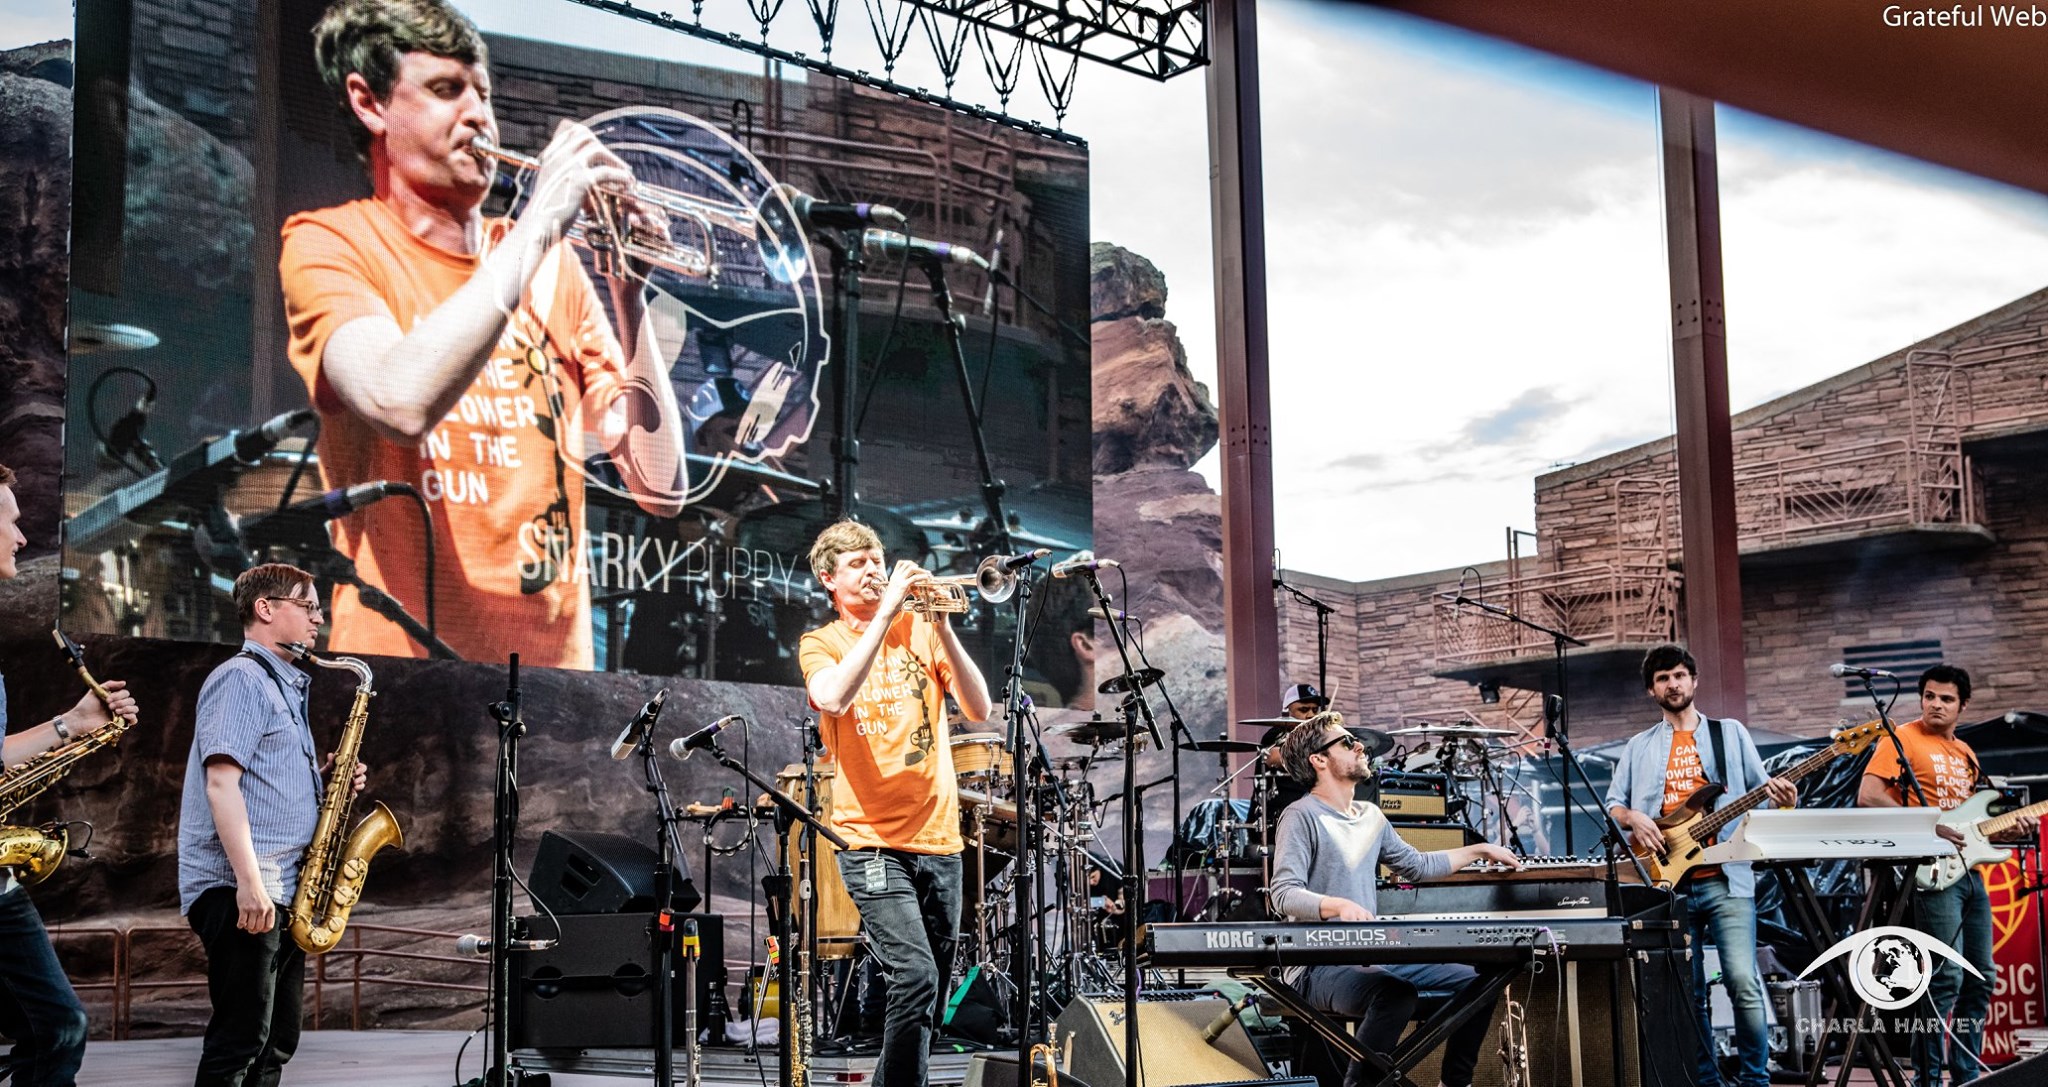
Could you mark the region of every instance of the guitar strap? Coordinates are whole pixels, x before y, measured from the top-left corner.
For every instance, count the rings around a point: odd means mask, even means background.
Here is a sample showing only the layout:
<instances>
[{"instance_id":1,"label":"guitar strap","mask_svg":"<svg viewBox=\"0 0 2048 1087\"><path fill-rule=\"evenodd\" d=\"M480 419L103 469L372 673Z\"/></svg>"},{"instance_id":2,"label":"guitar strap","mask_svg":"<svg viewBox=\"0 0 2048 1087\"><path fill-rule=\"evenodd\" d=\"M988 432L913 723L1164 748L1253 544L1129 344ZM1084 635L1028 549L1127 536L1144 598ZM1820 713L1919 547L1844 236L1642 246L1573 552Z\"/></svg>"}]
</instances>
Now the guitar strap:
<instances>
[{"instance_id":1,"label":"guitar strap","mask_svg":"<svg viewBox=\"0 0 2048 1087\"><path fill-rule=\"evenodd\" d=\"M1712 762L1713 775L1710 780L1725 787L1728 781L1723 754L1725 746L1724 739L1724 723L1722 719L1709 719L1705 720L1709 727L1707 731Z\"/></svg>"}]
</instances>

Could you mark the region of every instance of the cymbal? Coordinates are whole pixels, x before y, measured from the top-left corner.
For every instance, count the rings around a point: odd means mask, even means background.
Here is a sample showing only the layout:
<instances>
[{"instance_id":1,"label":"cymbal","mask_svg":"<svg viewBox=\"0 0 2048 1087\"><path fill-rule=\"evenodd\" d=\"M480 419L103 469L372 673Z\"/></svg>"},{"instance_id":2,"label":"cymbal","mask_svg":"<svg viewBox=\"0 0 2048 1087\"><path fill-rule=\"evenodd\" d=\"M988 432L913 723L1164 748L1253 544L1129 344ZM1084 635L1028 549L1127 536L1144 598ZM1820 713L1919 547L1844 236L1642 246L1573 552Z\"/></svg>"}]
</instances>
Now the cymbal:
<instances>
[{"instance_id":1,"label":"cymbal","mask_svg":"<svg viewBox=\"0 0 2048 1087\"><path fill-rule=\"evenodd\" d=\"M1346 726L1346 730L1365 744L1364 754L1368 757L1376 757L1390 750L1394 745L1389 733L1365 726Z\"/></svg>"},{"instance_id":2,"label":"cymbal","mask_svg":"<svg viewBox=\"0 0 2048 1087\"><path fill-rule=\"evenodd\" d=\"M1105 694L1117 694L1133 692L1146 686L1157 684L1164 676L1164 671L1158 668L1141 668L1129 675L1114 676L1098 685L1098 692Z\"/></svg>"},{"instance_id":3,"label":"cymbal","mask_svg":"<svg viewBox=\"0 0 2048 1087\"><path fill-rule=\"evenodd\" d=\"M1189 742L1179 745L1180 750L1213 753L1252 753L1259 750L1259 745L1255 742L1221 739Z\"/></svg>"},{"instance_id":4,"label":"cymbal","mask_svg":"<svg viewBox=\"0 0 2048 1087\"><path fill-rule=\"evenodd\" d=\"M1095 719L1066 725L1051 726L1046 729L1047 736L1055 736L1091 746L1120 741L1125 738L1125 725L1120 721Z\"/></svg>"},{"instance_id":5,"label":"cymbal","mask_svg":"<svg viewBox=\"0 0 2048 1087\"><path fill-rule=\"evenodd\" d=\"M1289 727L1301 724L1302 720L1287 716L1257 719L1242 719L1236 723L1241 726L1256 727L1284 726Z\"/></svg>"},{"instance_id":6,"label":"cymbal","mask_svg":"<svg viewBox=\"0 0 2048 1087\"><path fill-rule=\"evenodd\" d=\"M1397 736L1420 735L1435 735L1462 738L1484 738L1515 735L1514 730L1481 726L1461 725L1418 725L1392 731L1388 735Z\"/></svg>"}]
</instances>

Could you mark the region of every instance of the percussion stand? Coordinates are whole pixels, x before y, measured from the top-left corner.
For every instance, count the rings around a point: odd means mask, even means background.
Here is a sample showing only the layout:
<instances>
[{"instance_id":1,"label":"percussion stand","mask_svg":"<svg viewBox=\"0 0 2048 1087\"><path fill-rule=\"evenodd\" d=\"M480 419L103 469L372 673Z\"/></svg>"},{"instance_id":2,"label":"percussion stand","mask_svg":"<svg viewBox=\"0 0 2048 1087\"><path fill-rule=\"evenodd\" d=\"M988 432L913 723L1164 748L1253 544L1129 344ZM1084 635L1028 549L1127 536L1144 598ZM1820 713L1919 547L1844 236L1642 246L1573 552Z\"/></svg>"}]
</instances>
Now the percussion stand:
<instances>
[{"instance_id":1,"label":"percussion stand","mask_svg":"<svg viewBox=\"0 0 2048 1087\"><path fill-rule=\"evenodd\" d=\"M1135 777L1140 722L1155 745L1162 745L1156 720L1138 682L1128 640L1115 623L1109 626L1123 669L1122 676L1131 693L1124 705L1125 741L1123 809L1124 865L1126 873L1126 892L1124 977L1125 1053L1134 1057L1125 1061L1125 1087L1141 1087L1141 1066L1137 1008L1140 983L1138 928L1146 896L1142 863L1143 829L1138 823L1139 811ZM1104 614L1110 614L1113 605L1095 569L1084 567L1080 570Z\"/></svg>"},{"instance_id":2,"label":"percussion stand","mask_svg":"<svg viewBox=\"0 0 2048 1087\"><path fill-rule=\"evenodd\" d=\"M780 910L771 910L782 955L777 976L781 995L778 1012L784 1075L783 1082L791 1087L808 1087L807 1077L801 1081L791 1074L790 1056L797 1041L794 1030L796 950L790 939L794 916L795 886L788 864L792 831L798 827L823 838L842 851L849 845L840 835L803 806L745 764L729 756L713 738L706 748L717 763L738 774L768 798L778 811L777 872L765 880L773 886L772 896L779 900Z\"/></svg>"},{"instance_id":3,"label":"percussion stand","mask_svg":"<svg viewBox=\"0 0 2048 1087\"><path fill-rule=\"evenodd\" d=\"M1014 617L1012 645L1004 683L1004 716L1016 798L1018 824L1013 893L1015 902L1010 958L1014 987L1012 1015L1020 1052L1027 1052L1040 1036L1039 1005L1034 996L1043 987L1039 952L1043 945L1043 919L1032 907L1037 882L1038 786L1032 775L1035 729L1030 699L1023 690L1024 658L1027 649L1025 621L1034 589L1028 568L1019 571L1012 603ZM958 355L958 330L949 314L947 319L971 416L973 404L963 357ZM986 452L977 415L972 429L986 473ZM943 275L933 269L934 290L944 299ZM999 508L1000 483L992 504L992 509ZM985 907L987 897L985 881L980 898ZM979 878L986 879L985 855ZM996 800L993 782L990 788L990 803Z\"/></svg>"},{"instance_id":4,"label":"percussion stand","mask_svg":"<svg viewBox=\"0 0 2048 1087\"><path fill-rule=\"evenodd\" d=\"M1157 686L1167 706L1171 744L1171 779L1173 783L1173 800L1172 825L1177 831L1183 819L1181 759L1181 744L1194 742L1195 738L1179 713L1162 674ZM1183 868L1178 850L1169 850L1168 858L1173 878L1175 918L1180 920L1185 914ZM1138 665L1145 668L1151 667L1142 642L1130 636L1126 628L1125 641L1136 649ZM1219 753L1219 757L1227 767L1228 753ZM1130 621L1127 615L1119 624L1126 624Z\"/></svg>"}]
</instances>

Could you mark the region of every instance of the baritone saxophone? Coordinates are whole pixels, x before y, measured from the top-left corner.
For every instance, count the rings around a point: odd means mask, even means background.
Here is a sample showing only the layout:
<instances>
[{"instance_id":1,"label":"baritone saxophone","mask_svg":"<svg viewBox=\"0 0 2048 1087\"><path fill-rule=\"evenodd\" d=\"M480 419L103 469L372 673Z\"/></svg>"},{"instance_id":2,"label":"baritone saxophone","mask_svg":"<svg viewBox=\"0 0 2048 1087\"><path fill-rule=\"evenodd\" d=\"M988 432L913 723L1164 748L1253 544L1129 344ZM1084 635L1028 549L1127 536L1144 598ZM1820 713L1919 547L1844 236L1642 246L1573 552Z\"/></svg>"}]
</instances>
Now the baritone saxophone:
<instances>
[{"instance_id":1,"label":"baritone saxophone","mask_svg":"<svg viewBox=\"0 0 2048 1087\"><path fill-rule=\"evenodd\" d=\"M323 667L352 671L358 678L353 704L338 740L313 839L307 849L296 893L289 908L288 929L294 942L309 955L324 954L339 942L352 909L359 902L372 857L386 847L404 848L403 833L393 813L380 801L350 831L348 827L354 796L354 782L370 698L374 695L372 673L365 662L351 657L320 658L300 642L287 647L294 655Z\"/></svg>"}]
</instances>

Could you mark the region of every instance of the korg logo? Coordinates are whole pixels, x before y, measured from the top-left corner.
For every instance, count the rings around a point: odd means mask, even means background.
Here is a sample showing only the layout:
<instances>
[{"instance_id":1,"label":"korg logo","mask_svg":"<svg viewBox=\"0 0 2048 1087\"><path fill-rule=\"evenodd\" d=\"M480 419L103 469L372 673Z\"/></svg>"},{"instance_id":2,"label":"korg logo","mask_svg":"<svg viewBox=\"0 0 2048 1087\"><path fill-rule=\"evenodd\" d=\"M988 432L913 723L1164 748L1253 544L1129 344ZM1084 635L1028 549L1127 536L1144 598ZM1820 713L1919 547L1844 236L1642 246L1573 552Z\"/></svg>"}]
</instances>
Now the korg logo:
<instances>
[{"instance_id":1,"label":"korg logo","mask_svg":"<svg viewBox=\"0 0 2048 1087\"><path fill-rule=\"evenodd\" d=\"M1205 933L1205 947L1211 950L1238 950L1254 948L1259 944L1258 937L1250 931L1238 930L1212 931Z\"/></svg>"}]
</instances>

